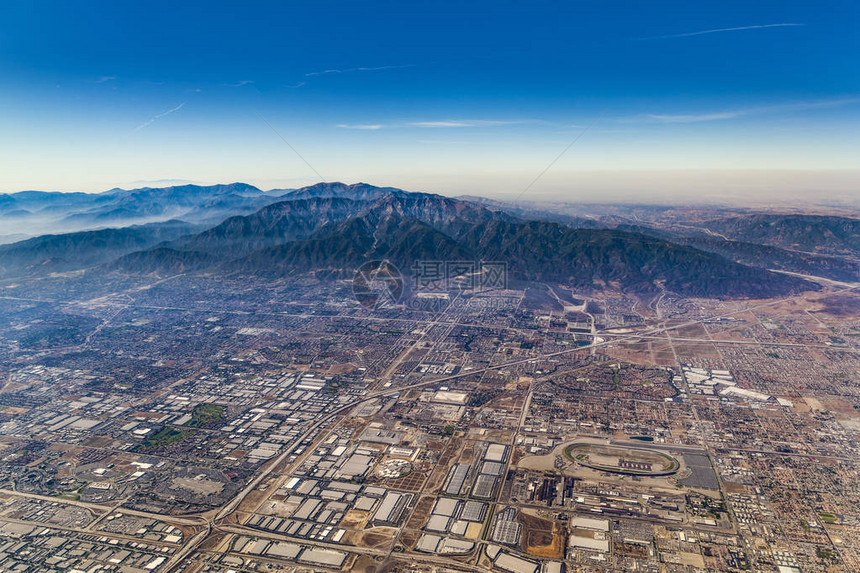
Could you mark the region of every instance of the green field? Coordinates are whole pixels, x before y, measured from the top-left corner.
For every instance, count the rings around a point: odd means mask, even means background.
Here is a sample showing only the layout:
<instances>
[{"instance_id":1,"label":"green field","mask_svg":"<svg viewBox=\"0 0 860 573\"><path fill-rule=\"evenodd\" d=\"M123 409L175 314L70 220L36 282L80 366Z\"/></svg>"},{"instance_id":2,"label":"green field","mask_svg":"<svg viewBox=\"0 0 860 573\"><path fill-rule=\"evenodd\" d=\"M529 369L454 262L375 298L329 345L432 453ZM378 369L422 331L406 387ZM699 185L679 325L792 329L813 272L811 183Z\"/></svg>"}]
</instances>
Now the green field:
<instances>
[{"instance_id":1,"label":"green field","mask_svg":"<svg viewBox=\"0 0 860 573\"><path fill-rule=\"evenodd\" d=\"M211 404L207 403L195 405L192 411L192 419L187 425L191 427L202 427L214 422L218 421L224 418L226 409L224 405Z\"/></svg>"},{"instance_id":2,"label":"green field","mask_svg":"<svg viewBox=\"0 0 860 573\"><path fill-rule=\"evenodd\" d=\"M163 448L171 444L183 441L194 433L189 430L181 430L166 426L158 432L145 440L139 448L140 451L155 450Z\"/></svg>"}]
</instances>

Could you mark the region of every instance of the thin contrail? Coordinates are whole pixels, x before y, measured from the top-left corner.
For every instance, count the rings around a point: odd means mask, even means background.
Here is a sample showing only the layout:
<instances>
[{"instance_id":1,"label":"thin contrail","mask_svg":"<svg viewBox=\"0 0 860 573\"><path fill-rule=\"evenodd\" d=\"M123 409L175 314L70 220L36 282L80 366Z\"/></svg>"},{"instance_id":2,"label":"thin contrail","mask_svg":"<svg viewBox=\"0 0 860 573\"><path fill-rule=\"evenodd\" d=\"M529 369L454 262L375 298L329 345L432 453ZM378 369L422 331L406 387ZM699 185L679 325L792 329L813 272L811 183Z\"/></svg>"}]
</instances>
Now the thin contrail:
<instances>
[{"instance_id":1,"label":"thin contrail","mask_svg":"<svg viewBox=\"0 0 860 573\"><path fill-rule=\"evenodd\" d=\"M723 32L746 31L751 30L782 27L797 27L804 26L804 24L794 23L778 23L774 24L757 25L737 27L714 29L693 32L667 35L655 36L644 38L645 40L652 39L663 39L689 37Z\"/></svg>"},{"instance_id":2,"label":"thin contrail","mask_svg":"<svg viewBox=\"0 0 860 573\"><path fill-rule=\"evenodd\" d=\"M187 102L183 102L177 106L162 113L156 115L132 130L134 132L138 131L148 126L154 122L168 115L181 109Z\"/></svg>"},{"instance_id":3,"label":"thin contrail","mask_svg":"<svg viewBox=\"0 0 860 573\"><path fill-rule=\"evenodd\" d=\"M298 152L298 150L291 145L270 123L257 112L255 112L258 117L281 139L320 179L324 183L326 182L325 178Z\"/></svg>"},{"instance_id":4,"label":"thin contrail","mask_svg":"<svg viewBox=\"0 0 860 573\"><path fill-rule=\"evenodd\" d=\"M543 175L552 168L555 163L576 143L585 135L598 120L602 114L595 117L560 153L545 167L513 201L515 202L534 186Z\"/></svg>"}]
</instances>

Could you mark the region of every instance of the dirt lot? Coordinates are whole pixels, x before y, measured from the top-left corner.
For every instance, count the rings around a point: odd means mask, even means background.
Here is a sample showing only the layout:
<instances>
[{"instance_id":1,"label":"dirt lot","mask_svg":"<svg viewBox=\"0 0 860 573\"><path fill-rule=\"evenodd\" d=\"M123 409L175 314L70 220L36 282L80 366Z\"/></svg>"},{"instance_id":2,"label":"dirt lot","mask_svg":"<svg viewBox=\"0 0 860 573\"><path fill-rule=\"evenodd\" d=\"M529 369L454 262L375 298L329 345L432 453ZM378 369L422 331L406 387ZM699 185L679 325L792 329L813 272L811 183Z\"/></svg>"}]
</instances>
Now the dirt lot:
<instances>
[{"instance_id":1,"label":"dirt lot","mask_svg":"<svg viewBox=\"0 0 860 573\"><path fill-rule=\"evenodd\" d=\"M462 444L461 438L451 438L448 443L428 481L425 488L426 492L435 492L439 490L443 484L446 478L452 462L457 457L458 451Z\"/></svg>"},{"instance_id":2,"label":"dirt lot","mask_svg":"<svg viewBox=\"0 0 860 573\"><path fill-rule=\"evenodd\" d=\"M396 533L396 529L387 527L381 527L359 532L354 532L353 540L355 545L375 549L389 549L392 544Z\"/></svg>"},{"instance_id":3,"label":"dirt lot","mask_svg":"<svg viewBox=\"0 0 860 573\"><path fill-rule=\"evenodd\" d=\"M564 548L565 536L561 527L552 521L521 512L516 519L524 527L521 542L522 549L530 555L555 559L562 559L564 555Z\"/></svg>"},{"instance_id":4,"label":"dirt lot","mask_svg":"<svg viewBox=\"0 0 860 573\"><path fill-rule=\"evenodd\" d=\"M429 517L431 511L435 500L435 498L431 496L424 496L417 503L410 518L405 527L408 529L421 529Z\"/></svg>"}]
</instances>

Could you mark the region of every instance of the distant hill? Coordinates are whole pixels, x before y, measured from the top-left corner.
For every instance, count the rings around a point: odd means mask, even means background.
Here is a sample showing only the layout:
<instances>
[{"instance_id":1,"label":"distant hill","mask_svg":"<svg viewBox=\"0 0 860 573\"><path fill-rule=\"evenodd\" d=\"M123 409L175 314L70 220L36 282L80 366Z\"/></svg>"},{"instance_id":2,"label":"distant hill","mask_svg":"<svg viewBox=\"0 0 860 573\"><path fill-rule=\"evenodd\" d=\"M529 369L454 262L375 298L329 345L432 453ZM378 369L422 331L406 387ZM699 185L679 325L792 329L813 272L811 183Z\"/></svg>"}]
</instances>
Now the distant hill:
<instances>
[{"instance_id":1,"label":"distant hill","mask_svg":"<svg viewBox=\"0 0 860 573\"><path fill-rule=\"evenodd\" d=\"M860 257L860 219L841 217L814 215L787 215L756 214L746 216L727 218L704 222L701 226L730 240L773 246L793 250L834 255L848 255Z\"/></svg>"},{"instance_id":2,"label":"distant hill","mask_svg":"<svg viewBox=\"0 0 860 573\"><path fill-rule=\"evenodd\" d=\"M63 234L44 235L10 244L0 245L0 277L74 270L100 265L111 261L122 255L151 247L161 242L175 239L183 235L199 231L199 226L179 221L170 221L163 223L159 223L116 229L106 229Z\"/></svg>"},{"instance_id":3,"label":"distant hill","mask_svg":"<svg viewBox=\"0 0 860 573\"><path fill-rule=\"evenodd\" d=\"M493 211L506 213L524 220L537 220L557 222L572 228L595 229L602 229L613 228L616 224L612 217L584 217L553 210L549 207L540 207L529 204L507 202L475 196L459 196L460 200L479 204Z\"/></svg>"},{"instance_id":4,"label":"distant hill","mask_svg":"<svg viewBox=\"0 0 860 573\"><path fill-rule=\"evenodd\" d=\"M792 272L807 275L828 278L839 281L855 282L860 280L860 260L852 258L798 251L771 246L737 241L729 241L711 237L705 238L687 238L679 239L675 241L701 250L718 254L746 265Z\"/></svg>"},{"instance_id":5,"label":"distant hill","mask_svg":"<svg viewBox=\"0 0 860 573\"><path fill-rule=\"evenodd\" d=\"M187 185L156 188L114 189L101 193L69 193L30 191L0 195L0 222L5 234L25 233L29 235L87 230L108 227L117 227L179 219L187 222L212 225L231 215L252 213L269 204L279 200L278 196L266 194L254 186L242 183L209 186Z\"/></svg>"},{"instance_id":6,"label":"distant hill","mask_svg":"<svg viewBox=\"0 0 860 573\"><path fill-rule=\"evenodd\" d=\"M859 221L840 217L759 215L708 221L704 223L670 225L666 227L653 227L642 224L634 225L630 224L618 225L617 229L632 232L637 232L720 255L746 265L769 269L774 269L850 282L860 281L860 258L854 245L857 237L850 236L851 230ZM811 236L817 235L822 241L820 245L805 235L808 228ZM808 221L812 222L817 231L811 230ZM733 239L733 237L744 237L750 240Z\"/></svg>"}]
</instances>

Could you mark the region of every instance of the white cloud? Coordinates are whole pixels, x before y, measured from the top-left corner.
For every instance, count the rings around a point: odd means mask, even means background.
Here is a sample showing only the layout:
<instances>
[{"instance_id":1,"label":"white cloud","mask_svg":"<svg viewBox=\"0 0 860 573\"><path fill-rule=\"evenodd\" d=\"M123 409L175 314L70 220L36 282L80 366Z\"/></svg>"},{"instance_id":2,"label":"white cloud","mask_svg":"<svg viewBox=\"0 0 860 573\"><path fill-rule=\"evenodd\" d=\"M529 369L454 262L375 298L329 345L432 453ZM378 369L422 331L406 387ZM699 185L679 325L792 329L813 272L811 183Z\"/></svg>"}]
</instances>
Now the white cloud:
<instances>
[{"instance_id":1,"label":"white cloud","mask_svg":"<svg viewBox=\"0 0 860 573\"><path fill-rule=\"evenodd\" d=\"M116 76L102 76L95 80L95 83L104 83L116 80Z\"/></svg>"},{"instance_id":2,"label":"white cloud","mask_svg":"<svg viewBox=\"0 0 860 573\"><path fill-rule=\"evenodd\" d=\"M222 84L226 87L231 87L235 88L240 87L247 85L253 84L256 83L252 80L241 80L241 81L231 84L228 83Z\"/></svg>"},{"instance_id":3,"label":"white cloud","mask_svg":"<svg viewBox=\"0 0 860 573\"><path fill-rule=\"evenodd\" d=\"M391 65L372 67L356 67L344 69L330 69L307 73L304 76L309 77L330 74L338 74L354 72L380 71L384 70L399 69L414 67L414 64L406 64L402 65Z\"/></svg>"},{"instance_id":4,"label":"white cloud","mask_svg":"<svg viewBox=\"0 0 860 573\"><path fill-rule=\"evenodd\" d=\"M462 121L421 121L419 122L412 122L408 124L409 127L430 128L468 127L474 127L474 123Z\"/></svg>"},{"instance_id":5,"label":"white cloud","mask_svg":"<svg viewBox=\"0 0 860 573\"><path fill-rule=\"evenodd\" d=\"M320 75L338 73L343 73L343 70L335 69L328 69L330 70L326 70L315 72L306 73L305 76L308 77L316 76Z\"/></svg>"},{"instance_id":6,"label":"white cloud","mask_svg":"<svg viewBox=\"0 0 860 573\"><path fill-rule=\"evenodd\" d=\"M383 124L379 123L373 124L336 124L337 128L370 130L415 128L424 129L457 128L469 128L492 127L533 123L549 123L539 120L490 120L468 119L449 119L445 120L434 120L405 122L401 123Z\"/></svg>"},{"instance_id":7,"label":"white cloud","mask_svg":"<svg viewBox=\"0 0 860 573\"><path fill-rule=\"evenodd\" d=\"M342 129L365 130L378 130L383 128L384 126L380 124L339 124L335 126Z\"/></svg>"},{"instance_id":8,"label":"white cloud","mask_svg":"<svg viewBox=\"0 0 860 573\"><path fill-rule=\"evenodd\" d=\"M363 67L353 68L345 71L377 71L393 69L402 69L407 68L414 67L414 64L405 64L403 65L390 65L374 67Z\"/></svg>"},{"instance_id":9,"label":"white cloud","mask_svg":"<svg viewBox=\"0 0 860 573\"><path fill-rule=\"evenodd\" d=\"M164 117L181 109L187 102L183 102L175 107L166 111L156 115L151 118L145 122L141 124L132 130L134 132L138 131L148 126L154 122Z\"/></svg>"},{"instance_id":10,"label":"white cloud","mask_svg":"<svg viewBox=\"0 0 860 573\"><path fill-rule=\"evenodd\" d=\"M665 39L691 37L695 36L718 33L755 30L782 27L801 27L805 24L793 23L778 23L774 24L757 25L736 27L713 29L684 33L656 36L641 38L645 40L656 39Z\"/></svg>"},{"instance_id":11,"label":"white cloud","mask_svg":"<svg viewBox=\"0 0 860 573\"><path fill-rule=\"evenodd\" d=\"M807 110L824 109L860 103L860 98L846 98L814 101L810 102L801 102L735 109L722 111L693 114L650 114L628 119L641 120L664 123L692 123L735 119L743 117L773 113L806 111Z\"/></svg>"},{"instance_id":12,"label":"white cloud","mask_svg":"<svg viewBox=\"0 0 860 573\"><path fill-rule=\"evenodd\" d=\"M750 111L740 110L735 111L698 114L645 114L644 118L658 122L671 123L687 123L713 121L719 120L734 119L745 115L749 115Z\"/></svg>"},{"instance_id":13,"label":"white cloud","mask_svg":"<svg viewBox=\"0 0 860 573\"><path fill-rule=\"evenodd\" d=\"M524 121L496 120L472 120L467 119L463 120L446 120L410 122L404 125L407 127L428 128L461 128L484 127L488 127L510 125L524 123Z\"/></svg>"}]
</instances>

